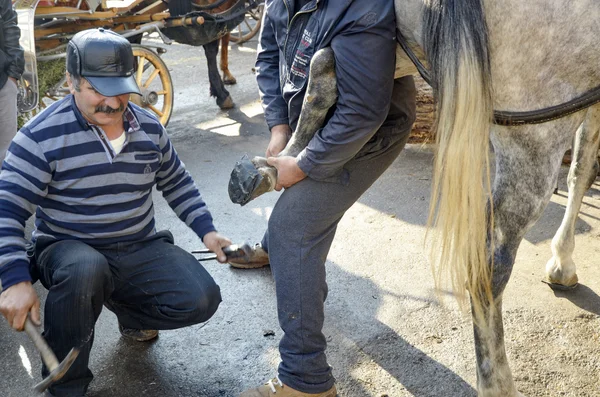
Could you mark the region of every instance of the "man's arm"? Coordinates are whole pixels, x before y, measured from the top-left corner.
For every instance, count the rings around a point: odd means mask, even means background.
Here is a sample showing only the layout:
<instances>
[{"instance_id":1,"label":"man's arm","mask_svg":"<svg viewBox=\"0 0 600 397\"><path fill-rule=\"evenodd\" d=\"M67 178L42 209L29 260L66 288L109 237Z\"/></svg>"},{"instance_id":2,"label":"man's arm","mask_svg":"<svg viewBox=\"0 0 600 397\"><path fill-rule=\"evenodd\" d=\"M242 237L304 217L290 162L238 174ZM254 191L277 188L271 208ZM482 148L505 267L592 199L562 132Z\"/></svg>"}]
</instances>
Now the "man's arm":
<instances>
[{"instance_id":1,"label":"man's arm","mask_svg":"<svg viewBox=\"0 0 600 397\"><path fill-rule=\"evenodd\" d=\"M164 128L160 126L161 130L159 145L163 156L161 166L156 176L157 182L157 188L180 219L186 223L202 240L206 247L215 253L219 262L224 263L228 260L221 248L231 245L231 240L217 233L213 224L213 220L208 208L190 175L181 161L172 145Z\"/></svg>"},{"instance_id":2,"label":"man's arm","mask_svg":"<svg viewBox=\"0 0 600 397\"><path fill-rule=\"evenodd\" d=\"M47 188L52 176L52 171L41 148L28 130L24 128L17 133L7 153L0 175L0 281L2 289L5 290L11 286L26 281L31 281L29 270L29 262L25 249L26 242L24 232L26 222L47 194Z\"/></svg>"},{"instance_id":3,"label":"man's arm","mask_svg":"<svg viewBox=\"0 0 600 397\"><path fill-rule=\"evenodd\" d=\"M323 180L341 173L344 165L355 156L364 145L375 133L384 121L387 115L393 86L393 79L395 64L395 22L392 2L379 1L374 5L370 2L354 2L347 15L365 16L351 23L344 24L347 28L337 33L330 43L335 55L337 83L339 93L335 112L325 126L317 132L307 147L297 157L297 163L301 170L310 177L317 180Z\"/></svg>"},{"instance_id":4,"label":"man's arm","mask_svg":"<svg viewBox=\"0 0 600 397\"><path fill-rule=\"evenodd\" d=\"M11 0L0 0L2 3L2 25L4 40L3 47L2 49L9 59L9 64L6 70L8 76L17 80L21 77L24 69L24 53L22 48L19 43L20 35L20 30L17 23L17 13L13 10Z\"/></svg>"},{"instance_id":5,"label":"man's arm","mask_svg":"<svg viewBox=\"0 0 600 397\"><path fill-rule=\"evenodd\" d=\"M23 129L17 133L5 159L0 177L0 311L7 319L12 327L18 330L22 330L26 316L30 313L33 321L39 324L39 300L31 285L31 277L29 271L29 261L26 254L25 247L26 242L24 234L25 224L41 201L47 193L47 187L51 179L52 171L46 160L43 151L27 129Z\"/></svg>"},{"instance_id":6,"label":"man's arm","mask_svg":"<svg viewBox=\"0 0 600 397\"><path fill-rule=\"evenodd\" d=\"M163 156L161 165L156 175L157 189L162 192L163 196L179 218L184 221L202 240L207 233L216 231L213 223L212 216L206 204L203 200L200 193L185 166L180 160L164 128L159 125L161 129L159 140L159 145Z\"/></svg>"},{"instance_id":7,"label":"man's arm","mask_svg":"<svg viewBox=\"0 0 600 397\"><path fill-rule=\"evenodd\" d=\"M263 17L259 39L258 51L256 64L257 82L267 124L271 131L275 125L289 125L288 116L287 105L281 94L279 67L279 50L277 44L273 25L269 18L269 9L272 2L266 2Z\"/></svg>"}]
</instances>

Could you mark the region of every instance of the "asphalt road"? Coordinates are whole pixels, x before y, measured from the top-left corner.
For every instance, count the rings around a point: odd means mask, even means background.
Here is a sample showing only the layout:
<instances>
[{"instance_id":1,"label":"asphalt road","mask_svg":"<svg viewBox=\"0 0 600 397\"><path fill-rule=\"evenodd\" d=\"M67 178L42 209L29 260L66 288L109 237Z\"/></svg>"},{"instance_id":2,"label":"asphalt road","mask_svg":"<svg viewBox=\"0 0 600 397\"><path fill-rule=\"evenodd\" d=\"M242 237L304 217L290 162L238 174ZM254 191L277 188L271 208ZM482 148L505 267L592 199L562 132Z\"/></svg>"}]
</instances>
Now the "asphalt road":
<instances>
[{"instance_id":1,"label":"asphalt road","mask_svg":"<svg viewBox=\"0 0 600 397\"><path fill-rule=\"evenodd\" d=\"M329 289L324 332L329 340L329 354L341 397L475 396L475 359L470 319L459 311L451 300L438 301L423 247L431 173L431 149L410 144L380 180L350 209L342 221L327 262ZM273 282L269 268L242 272L214 262L204 264L221 286L223 301L216 315L205 324L162 333L153 343L131 343L120 338L115 315L105 309L98 322L91 363L95 378L87 395L98 397L150 396L154 397L235 396L246 388L255 386L274 376L278 362L277 344L282 332L278 326ZM550 252L549 243L561 220L566 202L566 168L562 172L559 194L554 196L543 217L524 239L505 298L506 347L518 388L529 396L600 396L600 271L598 266L600 203L600 188L596 183L585 199L577 229L575 260L582 285L574 294L554 293L540 282ZM228 112L220 111L209 94L203 49L173 44L164 57L171 71L175 89L175 107L168 130L177 151L195 179L213 213L218 229L236 242L260 240L278 193L269 193L243 207L230 203L226 187L233 164L244 154L263 154L268 140L253 73L256 41L231 49L230 65L239 83L229 89L237 107ZM32 386L40 380L40 360L27 336L10 330L4 320L0 320L0 397L33 396ZM158 227L171 230L178 244L189 250L204 248L198 238L178 219L158 194L155 199ZM39 284L35 286L43 299L45 291Z\"/></svg>"}]
</instances>

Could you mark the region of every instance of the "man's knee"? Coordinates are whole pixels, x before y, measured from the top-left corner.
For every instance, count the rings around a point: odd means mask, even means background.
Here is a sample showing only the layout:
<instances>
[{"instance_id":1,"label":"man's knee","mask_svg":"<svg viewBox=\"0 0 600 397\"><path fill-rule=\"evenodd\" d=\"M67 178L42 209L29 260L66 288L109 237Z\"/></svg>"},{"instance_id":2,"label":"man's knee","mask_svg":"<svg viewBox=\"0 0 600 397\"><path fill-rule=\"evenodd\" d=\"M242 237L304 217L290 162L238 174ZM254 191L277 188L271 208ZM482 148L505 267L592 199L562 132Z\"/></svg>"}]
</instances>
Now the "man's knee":
<instances>
[{"instance_id":1,"label":"man's knee","mask_svg":"<svg viewBox=\"0 0 600 397\"><path fill-rule=\"evenodd\" d=\"M200 288L196 287L181 291L181 299L179 302L173 301L165 305L160 308L162 315L174 322L177 326L186 326L204 322L211 318L217 310L219 305L222 300L219 286L213 282L205 284Z\"/></svg>"},{"instance_id":2,"label":"man's knee","mask_svg":"<svg viewBox=\"0 0 600 397\"><path fill-rule=\"evenodd\" d=\"M196 323L204 322L211 318L215 314L222 299L220 291L220 287L214 282L210 287L199 293L196 299L195 311Z\"/></svg>"}]
</instances>

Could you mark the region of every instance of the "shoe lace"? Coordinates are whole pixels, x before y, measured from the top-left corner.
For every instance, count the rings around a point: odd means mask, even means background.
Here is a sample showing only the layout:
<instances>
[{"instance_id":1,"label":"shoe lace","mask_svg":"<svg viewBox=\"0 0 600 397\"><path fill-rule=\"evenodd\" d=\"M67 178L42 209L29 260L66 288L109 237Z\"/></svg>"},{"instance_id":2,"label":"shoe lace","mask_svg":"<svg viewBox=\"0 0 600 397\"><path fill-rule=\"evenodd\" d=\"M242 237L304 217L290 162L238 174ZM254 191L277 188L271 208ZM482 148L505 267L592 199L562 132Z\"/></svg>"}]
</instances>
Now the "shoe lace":
<instances>
[{"instance_id":1,"label":"shoe lace","mask_svg":"<svg viewBox=\"0 0 600 397\"><path fill-rule=\"evenodd\" d=\"M276 394L277 392L275 386L276 385L283 387L283 384L279 378L278 374L275 378L268 381L267 384L270 388L273 393Z\"/></svg>"}]
</instances>

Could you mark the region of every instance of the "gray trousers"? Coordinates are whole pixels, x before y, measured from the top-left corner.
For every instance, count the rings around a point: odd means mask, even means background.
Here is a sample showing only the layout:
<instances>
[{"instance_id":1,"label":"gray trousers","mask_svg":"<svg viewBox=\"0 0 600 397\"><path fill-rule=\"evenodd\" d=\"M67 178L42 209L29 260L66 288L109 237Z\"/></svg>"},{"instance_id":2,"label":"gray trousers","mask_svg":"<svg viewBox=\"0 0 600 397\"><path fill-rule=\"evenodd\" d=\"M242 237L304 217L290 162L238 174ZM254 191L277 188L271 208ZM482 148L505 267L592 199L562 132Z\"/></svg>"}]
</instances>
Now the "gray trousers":
<instances>
[{"instance_id":1,"label":"gray trousers","mask_svg":"<svg viewBox=\"0 0 600 397\"><path fill-rule=\"evenodd\" d=\"M0 164L4 160L5 154L9 146L17 131L17 96L18 90L16 84L9 78L5 84L0 90Z\"/></svg>"},{"instance_id":2,"label":"gray trousers","mask_svg":"<svg viewBox=\"0 0 600 397\"><path fill-rule=\"evenodd\" d=\"M326 339L322 332L324 320L324 302L328 293L325 264L338 224L344 214L393 162L399 154L407 141L415 115L415 90L413 78L396 79L390 114L395 117L383 125L377 133L345 167L350 177L347 186L337 182L323 182L307 178L285 190L278 200L269 219L267 231L262 242L269 255L272 272L275 280L279 322L284 333L279 346L281 361L279 368L279 377L283 383L305 393L321 393L331 388L335 381L325 355Z\"/></svg>"}]
</instances>

